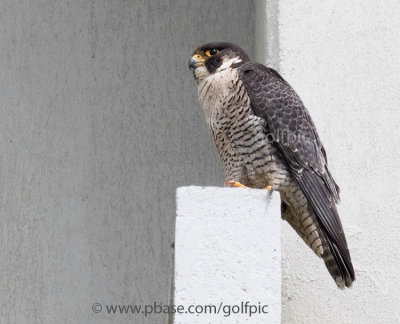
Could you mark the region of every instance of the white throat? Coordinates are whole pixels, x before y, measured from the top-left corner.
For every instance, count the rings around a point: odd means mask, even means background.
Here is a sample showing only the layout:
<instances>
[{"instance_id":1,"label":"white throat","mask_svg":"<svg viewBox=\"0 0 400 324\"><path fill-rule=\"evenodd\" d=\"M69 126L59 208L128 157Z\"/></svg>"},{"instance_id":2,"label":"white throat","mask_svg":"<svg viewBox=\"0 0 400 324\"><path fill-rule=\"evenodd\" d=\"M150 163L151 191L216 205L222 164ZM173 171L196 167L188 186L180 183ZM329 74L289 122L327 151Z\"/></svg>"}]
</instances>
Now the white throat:
<instances>
[{"instance_id":1,"label":"white throat","mask_svg":"<svg viewBox=\"0 0 400 324\"><path fill-rule=\"evenodd\" d=\"M198 95L201 106L205 114L207 122L212 129L216 118L216 115L220 109L224 109L223 105L227 102L228 98L232 93L232 87L238 78L238 74L237 69L230 68L233 63L238 61L231 60L230 64L225 65L224 69L218 71L209 75L198 83Z\"/></svg>"}]
</instances>

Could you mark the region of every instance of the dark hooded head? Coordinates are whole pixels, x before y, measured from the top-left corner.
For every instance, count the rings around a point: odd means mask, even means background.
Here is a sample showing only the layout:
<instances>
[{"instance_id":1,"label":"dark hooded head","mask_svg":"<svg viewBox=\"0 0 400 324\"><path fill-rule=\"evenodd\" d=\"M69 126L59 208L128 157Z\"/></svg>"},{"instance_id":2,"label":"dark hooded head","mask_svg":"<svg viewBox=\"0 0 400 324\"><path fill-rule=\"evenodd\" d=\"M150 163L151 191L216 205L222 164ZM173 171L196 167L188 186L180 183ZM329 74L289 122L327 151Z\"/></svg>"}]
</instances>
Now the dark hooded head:
<instances>
[{"instance_id":1,"label":"dark hooded head","mask_svg":"<svg viewBox=\"0 0 400 324\"><path fill-rule=\"evenodd\" d=\"M238 46L234 44L225 42L216 42L202 45L194 51L189 63L189 68L192 70L196 80L200 81L211 74L217 73L230 68L236 68L245 63L250 61L246 53Z\"/></svg>"}]
</instances>

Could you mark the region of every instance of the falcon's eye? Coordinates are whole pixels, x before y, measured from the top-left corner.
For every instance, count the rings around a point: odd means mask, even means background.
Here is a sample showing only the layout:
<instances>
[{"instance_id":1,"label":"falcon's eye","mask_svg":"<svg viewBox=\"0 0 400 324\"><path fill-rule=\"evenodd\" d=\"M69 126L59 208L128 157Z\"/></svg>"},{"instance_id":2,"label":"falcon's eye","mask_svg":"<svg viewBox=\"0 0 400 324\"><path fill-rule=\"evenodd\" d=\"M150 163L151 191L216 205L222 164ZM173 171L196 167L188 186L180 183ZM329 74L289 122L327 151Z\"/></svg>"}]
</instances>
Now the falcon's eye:
<instances>
[{"instance_id":1,"label":"falcon's eye","mask_svg":"<svg viewBox=\"0 0 400 324\"><path fill-rule=\"evenodd\" d=\"M212 50L208 50L204 53L209 57L218 53L219 51L216 49L210 49Z\"/></svg>"}]
</instances>

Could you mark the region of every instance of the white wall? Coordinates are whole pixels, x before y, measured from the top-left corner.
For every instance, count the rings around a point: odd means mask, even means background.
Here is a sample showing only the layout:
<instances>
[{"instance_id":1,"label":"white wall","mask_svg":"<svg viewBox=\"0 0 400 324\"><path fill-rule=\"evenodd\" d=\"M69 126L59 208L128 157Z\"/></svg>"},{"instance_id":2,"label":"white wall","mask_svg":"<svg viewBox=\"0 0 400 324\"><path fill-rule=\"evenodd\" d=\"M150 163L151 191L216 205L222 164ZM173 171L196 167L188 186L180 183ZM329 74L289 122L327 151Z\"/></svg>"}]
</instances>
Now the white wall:
<instances>
[{"instance_id":1,"label":"white wall","mask_svg":"<svg viewBox=\"0 0 400 324\"><path fill-rule=\"evenodd\" d=\"M312 115L327 151L331 169L341 188L342 202L339 209L355 267L357 280L351 290L339 291L329 276L323 265L300 240L288 225L284 226L282 235L283 265L283 323L398 323L400 319L399 301L400 297L400 235L400 175L399 171L400 155L400 3L396 1L311 1L280 0L277 12L279 25L279 57L269 57L267 61L278 61L281 73L298 92Z\"/></svg>"},{"instance_id":2,"label":"white wall","mask_svg":"<svg viewBox=\"0 0 400 324\"><path fill-rule=\"evenodd\" d=\"M175 287L174 304L183 306L187 312L176 312L174 324L184 324L224 323L281 324L281 233L280 208L281 204L279 195L276 191L272 195L265 190L256 190L245 188L201 187L191 186L177 188L177 209L175 247ZM201 312L203 305L215 306L215 311L210 310ZM252 305L252 314L243 304ZM197 314L192 314L194 307L201 311ZM262 311L257 305L263 306Z\"/></svg>"}]
</instances>

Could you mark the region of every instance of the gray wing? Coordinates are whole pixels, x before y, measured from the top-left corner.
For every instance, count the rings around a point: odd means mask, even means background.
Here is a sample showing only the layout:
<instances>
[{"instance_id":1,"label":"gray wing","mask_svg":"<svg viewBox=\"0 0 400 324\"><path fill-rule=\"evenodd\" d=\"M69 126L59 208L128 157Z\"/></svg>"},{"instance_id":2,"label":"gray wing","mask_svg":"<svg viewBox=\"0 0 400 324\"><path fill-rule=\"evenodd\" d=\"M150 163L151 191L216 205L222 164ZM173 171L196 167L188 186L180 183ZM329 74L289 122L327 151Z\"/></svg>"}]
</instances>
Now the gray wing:
<instances>
[{"instance_id":1,"label":"gray wing","mask_svg":"<svg viewBox=\"0 0 400 324\"><path fill-rule=\"evenodd\" d=\"M298 95L284 79L274 70L259 64L247 63L241 66L239 76L251 101L251 106L254 114L266 120L268 128L269 138L273 138L280 154L313 208L328 245L332 251L344 278L348 278L354 280L355 276L346 240L335 204L339 201L339 189L328 169L326 153L309 114Z\"/></svg>"}]
</instances>

